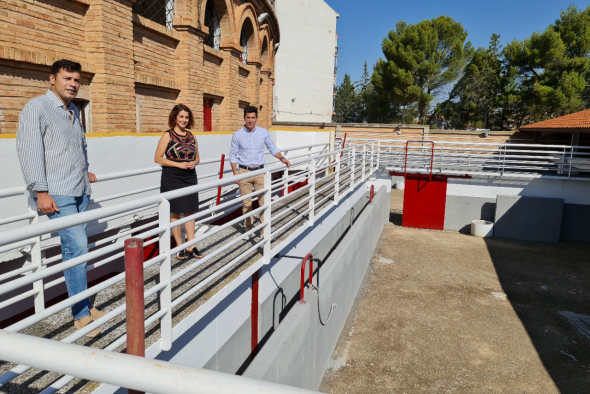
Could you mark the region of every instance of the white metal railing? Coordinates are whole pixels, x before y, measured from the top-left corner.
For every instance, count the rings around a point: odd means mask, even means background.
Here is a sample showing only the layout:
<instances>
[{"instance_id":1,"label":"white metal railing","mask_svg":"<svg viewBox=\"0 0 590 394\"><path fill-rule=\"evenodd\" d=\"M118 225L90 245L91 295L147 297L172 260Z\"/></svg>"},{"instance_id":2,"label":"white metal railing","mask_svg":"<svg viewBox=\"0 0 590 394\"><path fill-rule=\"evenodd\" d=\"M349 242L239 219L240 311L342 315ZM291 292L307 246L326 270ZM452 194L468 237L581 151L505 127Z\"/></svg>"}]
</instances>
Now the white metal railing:
<instances>
[{"instance_id":1,"label":"white metal railing","mask_svg":"<svg viewBox=\"0 0 590 394\"><path fill-rule=\"evenodd\" d=\"M134 230L125 228L134 223L157 215L155 204L147 207L101 219L87 226L87 236L95 236L119 228L123 228L117 235L112 236L109 240L115 240L127 235ZM8 197L23 196L24 204L28 205L26 213L0 219L0 225L17 223L24 226L39 222L39 213L33 200L24 196L25 186L5 189L0 189L0 199ZM104 202L116 203L117 199L127 199L158 190L160 186L158 184L91 199L90 204L90 209L94 209ZM291 159L306 157L319 153L326 153L329 149L329 143L308 144L280 150ZM152 167L97 175L97 181L94 185L104 182L161 172L161 166ZM31 265L31 251L29 245L24 241L18 249L12 248L12 252L19 250L20 254L5 257L4 261L24 255L27 260L26 265ZM217 190L210 190L201 194L201 207L213 207L216 203ZM222 201L228 200L238 195L237 186L233 184L224 186L220 192ZM56 234L46 234L41 237L42 244L41 251L43 255L45 248L53 246L58 243ZM198 175L199 184L212 178L217 178L221 176L219 168L217 171ZM212 165L221 163L221 159L207 159L200 162L200 166ZM61 259L61 255L46 259L42 256L43 266ZM0 281L9 277L3 275L14 275L14 273L0 273ZM223 177L232 172L229 166L225 166ZM108 241L102 240L95 244L90 244L91 248L103 244ZM271 165L276 165L281 163L271 156ZM0 247L0 256L7 252L7 248ZM32 264L30 268L22 267L23 272L29 271L34 268ZM64 282L62 277L52 285ZM229 156L224 160L229 162ZM104 223L110 224L105 228ZM292 152L297 155L288 155ZM156 224L155 220L150 224Z\"/></svg>"},{"instance_id":2,"label":"white metal railing","mask_svg":"<svg viewBox=\"0 0 590 394\"><path fill-rule=\"evenodd\" d=\"M432 174L505 176L529 178L545 177L565 179L590 180L590 148L583 146L573 146L515 143L506 144L492 143L475 143L456 141L449 141L373 140L361 138L349 138L351 145L372 143L377 144L380 163L390 170L395 172L430 173L432 168ZM434 143L434 155L430 149Z\"/></svg>"},{"instance_id":3,"label":"white metal railing","mask_svg":"<svg viewBox=\"0 0 590 394\"><path fill-rule=\"evenodd\" d=\"M8 250L32 244L29 262L25 267L5 273L0 279L9 281L0 284L0 296L11 293L11 297L0 302L0 309L32 296L35 301L35 314L6 327L7 332L19 332L71 306L76 303L124 280L125 272L121 273L45 309L44 294L46 290L64 281L62 276L46 284L45 279L88 261L96 261L86 267L90 270L124 256L123 241L110 237L91 244L98 247L86 254L64 262L58 257L43 260L40 248L41 237L62 229L128 214L150 207L158 207L158 221L127 231L128 235L146 240L144 246L158 242L160 254L144 262L144 270L159 263L160 283L144 291L145 298L159 293L159 310L146 319L145 326L160 322L160 351L170 350L172 343L172 310L258 248L262 247L262 264L269 264L271 258L300 233L295 232L277 245L272 246L272 241L298 221L307 219L308 227L329 210L330 206L337 205L345 193L352 190L377 168L378 154L375 149L366 149L373 144L368 143L324 153L313 153L302 158L290 158L292 171L300 171L290 175L283 164L165 193L158 194L40 223L33 222L27 226L0 232L0 250ZM258 175L265 175L265 189L239 197L235 197L172 223L170 221L169 201L183 196L210 191ZM265 212L265 221L250 231L242 234L178 272L172 274L171 256L177 252L206 239L259 212ZM174 248L170 246L171 229L192 220L203 222L213 213L239 205L244 199L253 197L265 192L264 205L250 212ZM228 248L264 227L264 236L248 249L197 284L174 298L171 293L172 285L184 275L195 270ZM65 343L71 343L110 320L125 312L125 303L92 323L61 340ZM17 366L0 377L0 386L31 368L26 364ZM307 208L276 229L272 227L272 221L294 211L307 202ZM124 334L108 345L104 350L115 350L127 341ZM301 198L299 202L282 206L275 212L272 207L290 197ZM56 390L73 380L74 376L65 376L51 386ZM306 180L307 185L289 193L289 185ZM281 173L282 177L272 183L272 173ZM324 207L321 212L316 212L318 207Z\"/></svg>"},{"instance_id":4,"label":"white metal railing","mask_svg":"<svg viewBox=\"0 0 590 394\"><path fill-rule=\"evenodd\" d=\"M298 394L313 393L312 391L214 371L187 367L181 365L92 348L78 346L16 333L11 333L0 330L0 359L11 360L44 370L55 371L70 376L77 376L89 380L102 382L143 392L158 394L224 394L231 393L252 394ZM56 362L56 357L59 353L59 362Z\"/></svg>"}]
</instances>

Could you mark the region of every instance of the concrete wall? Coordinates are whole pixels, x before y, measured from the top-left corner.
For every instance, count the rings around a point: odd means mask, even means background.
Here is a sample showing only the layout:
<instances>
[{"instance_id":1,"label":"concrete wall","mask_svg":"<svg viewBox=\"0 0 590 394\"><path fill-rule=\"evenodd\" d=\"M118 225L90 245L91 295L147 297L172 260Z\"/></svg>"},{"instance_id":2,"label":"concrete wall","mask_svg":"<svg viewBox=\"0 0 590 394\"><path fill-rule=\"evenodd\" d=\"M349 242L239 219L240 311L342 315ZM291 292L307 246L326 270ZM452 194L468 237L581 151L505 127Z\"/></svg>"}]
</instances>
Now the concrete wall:
<instances>
[{"instance_id":1,"label":"concrete wall","mask_svg":"<svg viewBox=\"0 0 590 394\"><path fill-rule=\"evenodd\" d=\"M276 9L281 30L281 43L276 56L275 71L274 103L273 108L276 121L331 122L332 114L336 38L336 22L338 14L322 0L301 0L297 1L277 0Z\"/></svg>"},{"instance_id":2,"label":"concrete wall","mask_svg":"<svg viewBox=\"0 0 590 394\"><path fill-rule=\"evenodd\" d=\"M560 222L553 223L552 231L560 234L558 239L565 241L590 241L590 232L587 225L590 220L590 182L576 180L556 179L526 179L480 178L466 179L448 178L447 197L445 213L445 229L466 232L470 232L470 224L472 220L487 220L495 222L500 221L495 207L499 196L505 196L539 198L556 199L563 201L563 206ZM543 236L535 240L547 240ZM522 204L533 201L523 200Z\"/></svg>"},{"instance_id":3,"label":"concrete wall","mask_svg":"<svg viewBox=\"0 0 590 394\"><path fill-rule=\"evenodd\" d=\"M563 199L513 196L507 196L499 195L497 198L494 229L494 237L530 241L559 242L562 223L562 215L564 203Z\"/></svg>"},{"instance_id":4,"label":"concrete wall","mask_svg":"<svg viewBox=\"0 0 590 394\"><path fill-rule=\"evenodd\" d=\"M382 186L377 192L373 204L366 206L353 225L340 241L339 245L316 273L314 281L320 289L318 294L316 290L305 289L305 305L297 302L245 372L244 376L313 390L318 389L348 315L353 304L383 227L388 221L390 200L387 186ZM332 302L338 305L333 311L330 320L326 321ZM325 241L324 245L331 244Z\"/></svg>"}]
</instances>

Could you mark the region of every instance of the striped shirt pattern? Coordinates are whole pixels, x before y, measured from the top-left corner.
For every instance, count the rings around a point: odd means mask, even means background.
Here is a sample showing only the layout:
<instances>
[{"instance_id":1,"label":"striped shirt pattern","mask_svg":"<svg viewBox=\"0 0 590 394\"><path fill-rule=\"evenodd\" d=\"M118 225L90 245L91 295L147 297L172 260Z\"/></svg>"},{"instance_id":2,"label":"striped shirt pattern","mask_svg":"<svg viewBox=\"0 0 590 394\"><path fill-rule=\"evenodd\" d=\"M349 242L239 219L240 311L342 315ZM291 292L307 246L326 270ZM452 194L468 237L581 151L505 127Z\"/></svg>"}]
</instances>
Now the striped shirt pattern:
<instances>
[{"instance_id":1,"label":"striped shirt pattern","mask_svg":"<svg viewBox=\"0 0 590 394\"><path fill-rule=\"evenodd\" d=\"M46 191L51 195L69 196L78 197L82 195L91 193L88 171L87 145L79 114L75 105L70 102L68 110L65 109L65 104L49 89L45 95L30 100L23 109L19 117L19 126L17 134L17 152L29 196L34 196L33 191Z\"/></svg>"},{"instance_id":2,"label":"striped shirt pattern","mask_svg":"<svg viewBox=\"0 0 590 394\"><path fill-rule=\"evenodd\" d=\"M256 126L253 131L248 131L245 126L234 133L232 139L230 153L230 163L237 163L246 166L259 166L265 164L265 146L273 156L280 152L273 142L267 129Z\"/></svg>"}]
</instances>

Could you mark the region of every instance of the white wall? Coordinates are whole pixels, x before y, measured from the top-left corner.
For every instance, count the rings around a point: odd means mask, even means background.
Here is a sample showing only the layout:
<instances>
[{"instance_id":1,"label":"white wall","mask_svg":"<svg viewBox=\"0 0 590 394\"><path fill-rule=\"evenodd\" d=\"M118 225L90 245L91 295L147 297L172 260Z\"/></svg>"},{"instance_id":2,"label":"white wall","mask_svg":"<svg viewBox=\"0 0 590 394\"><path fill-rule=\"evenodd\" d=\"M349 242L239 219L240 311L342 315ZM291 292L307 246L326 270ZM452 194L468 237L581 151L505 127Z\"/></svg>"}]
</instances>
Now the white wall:
<instances>
[{"instance_id":1,"label":"white wall","mask_svg":"<svg viewBox=\"0 0 590 394\"><path fill-rule=\"evenodd\" d=\"M500 195L554 198L562 198L566 204L577 204L590 205L590 182L586 181L561 179L509 179L497 178L477 178L469 179L449 178L447 186L447 196L454 196L488 198L496 198Z\"/></svg>"},{"instance_id":2,"label":"white wall","mask_svg":"<svg viewBox=\"0 0 590 394\"><path fill-rule=\"evenodd\" d=\"M281 42L276 56L275 69L276 76L274 109L277 121L331 122L332 111L336 38L336 22L338 14L322 0L278 0L276 6L281 32Z\"/></svg>"}]
</instances>

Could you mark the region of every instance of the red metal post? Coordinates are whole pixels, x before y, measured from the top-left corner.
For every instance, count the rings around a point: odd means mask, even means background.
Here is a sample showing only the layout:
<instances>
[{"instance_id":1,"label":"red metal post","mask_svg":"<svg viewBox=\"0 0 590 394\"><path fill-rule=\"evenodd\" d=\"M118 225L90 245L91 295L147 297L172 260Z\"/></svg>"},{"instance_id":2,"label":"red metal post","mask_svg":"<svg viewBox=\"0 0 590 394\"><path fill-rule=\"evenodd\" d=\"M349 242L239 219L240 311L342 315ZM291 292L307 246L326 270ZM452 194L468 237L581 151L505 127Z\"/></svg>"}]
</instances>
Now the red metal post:
<instances>
[{"instance_id":1,"label":"red metal post","mask_svg":"<svg viewBox=\"0 0 590 394\"><path fill-rule=\"evenodd\" d=\"M369 202L371 205L374 197L375 192L374 194L374 185L371 185L370 192L370 202Z\"/></svg>"},{"instance_id":2,"label":"red metal post","mask_svg":"<svg viewBox=\"0 0 590 394\"><path fill-rule=\"evenodd\" d=\"M305 271L305 267L308 260L310 261L309 282L310 286L312 284L313 274L313 255L310 253L305 256L305 257L302 262L301 271L301 280L300 297L300 301L301 303L305 303L304 298L304 290L305 280L304 275Z\"/></svg>"},{"instance_id":3,"label":"red metal post","mask_svg":"<svg viewBox=\"0 0 590 394\"><path fill-rule=\"evenodd\" d=\"M342 149L344 149L346 140L347 133L345 133L343 140L343 142L341 148ZM343 152L341 152L341 157L343 156Z\"/></svg>"},{"instance_id":4,"label":"red metal post","mask_svg":"<svg viewBox=\"0 0 590 394\"><path fill-rule=\"evenodd\" d=\"M143 251L143 240L139 238L131 238L124 241L125 261L126 306L127 354L143 357L145 357L145 325L144 298ZM142 394L144 393L134 390L128 390L129 394Z\"/></svg>"},{"instance_id":5,"label":"red metal post","mask_svg":"<svg viewBox=\"0 0 590 394\"><path fill-rule=\"evenodd\" d=\"M223 177L224 165L225 160L225 156L223 153L221 157L220 172L219 179L222 179ZM222 186L219 186L218 189L218 193L216 205L220 205L220 200L222 188Z\"/></svg>"},{"instance_id":6,"label":"red metal post","mask_svg":"<svg viewBox=\"0 0 590 394\"><path fill-rule=\"evenodd\" d=\"M251 316L251 356L252 360L255 357L258 343L258 326L259 304L259 271L256 271L252 276L252 293Z\"/></svg>"}]
</instances>

